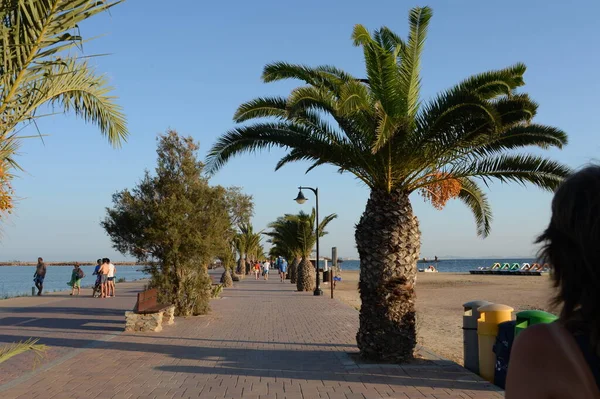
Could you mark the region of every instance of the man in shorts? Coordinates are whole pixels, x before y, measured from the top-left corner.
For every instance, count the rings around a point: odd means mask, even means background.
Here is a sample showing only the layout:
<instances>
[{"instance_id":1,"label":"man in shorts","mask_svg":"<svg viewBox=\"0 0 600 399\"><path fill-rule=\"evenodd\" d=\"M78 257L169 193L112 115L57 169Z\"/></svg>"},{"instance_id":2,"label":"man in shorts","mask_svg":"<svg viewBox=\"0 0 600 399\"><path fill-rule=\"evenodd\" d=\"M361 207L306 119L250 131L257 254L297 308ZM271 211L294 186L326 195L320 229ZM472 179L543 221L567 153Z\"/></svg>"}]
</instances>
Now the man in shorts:
<instances>
[{"instance_id":1,"label":"man in shorts","mask_svg":"<svg viewBox=\"0 0 600 399\"><path fill-rule=\"evenodd\" d=\"M263 266L263 272L264 280L268 280L268 275L269 273L270 263L268 259L264 261Z\"/></svg>"},{"instance_id":2,"label":"man in shorts","mask_svg":"<svg viewBox=\"0 0 600 399\"><path fill-rule=\"evenodd\" d=\"M105 298L107 297L108 287L108 282L107 284L108 279L109 265L110 262L108 258L103 258L102 263L98 272L100 276L101 288L101 298Z\"/></svg>"},{"instance_id":3,"label":"man in shorts","mask_svg":"<svg viewBox=\"0 0 600 399\"><path fill-rule=\"evenodd\" d=\"M41 257L40 258L39 256L38 261L34 275L34 281L35 285L38 290L37 296L41 296L42 295L43 285L44 279L47 271L46 266Z\"/></svg>"},{"instance_id":4,"label":"man in shorts","mask_svg":"<svg viewBox=\"0 0 600 399\"><path fill-rule=\"evenodd\" d=\"M108 263L107 284L107 296L112 297L116 296L115 295L115 277L116 267L111 263L109 259L107 259Z\"/></svg>"}]
</instances>

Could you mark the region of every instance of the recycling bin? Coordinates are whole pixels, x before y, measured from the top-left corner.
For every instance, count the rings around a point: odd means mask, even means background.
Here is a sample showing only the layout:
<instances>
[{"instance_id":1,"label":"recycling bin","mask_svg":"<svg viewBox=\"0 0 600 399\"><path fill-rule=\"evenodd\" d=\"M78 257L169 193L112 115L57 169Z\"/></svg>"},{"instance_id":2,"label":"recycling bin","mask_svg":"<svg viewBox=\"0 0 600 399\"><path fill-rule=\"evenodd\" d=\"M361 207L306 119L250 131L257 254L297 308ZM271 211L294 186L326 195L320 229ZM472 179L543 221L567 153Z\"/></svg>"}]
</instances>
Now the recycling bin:
<instances>
[{"instance_id":1,"label":"recycling bin","mask_svg":"<svg viewBox=\"0 0 600 399\"><path fill-rule=\"evenodd\" d=\"M465 368L479 375L479 354L477 328L477 322L480 317L479 308L490 304L490 302L479 300L463 303L464 312L463 313L463 343L464 365Z\"/></svg>"},{"instance_id":2,"label":"recycling bin","mask_svg":"<svg viewBox=\"0 0 600 399\"><path fill-rule=\"evenodd\" d=\"M502 304L490 304L479 308L480 317L478 320L478 327L479 365L480 376L492 383L494 382L494 372L496 360L496 356L493 351L494 346L498 332L498 325L503 322L511 320L513 308Z\"/></svg>"}]
</instances>

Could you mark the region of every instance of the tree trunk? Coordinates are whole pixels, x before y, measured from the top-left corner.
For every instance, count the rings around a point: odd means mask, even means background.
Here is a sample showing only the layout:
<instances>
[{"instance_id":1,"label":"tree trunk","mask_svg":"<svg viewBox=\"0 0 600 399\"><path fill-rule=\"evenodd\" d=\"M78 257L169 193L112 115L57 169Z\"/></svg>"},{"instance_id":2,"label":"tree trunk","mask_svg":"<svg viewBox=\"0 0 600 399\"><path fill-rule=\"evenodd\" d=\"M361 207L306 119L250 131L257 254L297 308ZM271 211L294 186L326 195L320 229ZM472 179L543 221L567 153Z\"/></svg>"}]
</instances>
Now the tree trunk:
<instances>
[{"instance_id":1,"label":"tree trunk","mask_svg":"<svg viewBox=\"0 0 600 399\"><path fill-rule=\"evenodd\" d=\"M296 277L297 279L296 283L298 291L313 291L315 288L315 282L316 276L314 267L308 258L309 257L303 257L300 263L297 268L297 273Z\"/></svg>"},{"instance_id":2,"label":"tree trunk","mask_svg":"<svg viewBox=\"0 0 600 399\"><path fill-rule=\"evenodd\" d=\"M236 274L240 275L244 275L245 273L245 266L244 259L240 256L239 260L238 258Z\"/></svg>"},{"instance_id":3,"label":"tree trunk","mask_svg":"<svg viewBox=\"0 0 600 399\"><path fill-rule=\"evenodd\" d=\"M357 336L357 343L363 358L381 361L404 362L412 360L416 341L415 310L415 296L414 287L417 275L417 262L420 251L420 232L417 218L413 215L412 208L407 194L402 192L387 193L386 191L372 191L364 212L356 228L355 237L360 260L360 275L359 288L361 300L360 327Z\"/></svg>"},{"instance_id":4,"label":"tree trunk","mask_svg":"<svg viewBox=\"0 0 600 399\"><path fill-rule=\"evenodd\" d=\"M299 257L294 257L293 261L289 264L288 272L286 276L286 279L290 279L290 283L292 284L296 284L297 282L297 270L299 263L300 265L301 258Z\"/></svg>"},{"instance_id":5,"label":"tree trunk","mask_svg":"<svg viewBox=\"0 0 600 399\"><path fill-rule=\"evenodd\" d=\"M233 285L233 281L232 277L228 268L226 268L221 277L220 282L226 288L232 287Z\"/></svg>"}]
</instances>

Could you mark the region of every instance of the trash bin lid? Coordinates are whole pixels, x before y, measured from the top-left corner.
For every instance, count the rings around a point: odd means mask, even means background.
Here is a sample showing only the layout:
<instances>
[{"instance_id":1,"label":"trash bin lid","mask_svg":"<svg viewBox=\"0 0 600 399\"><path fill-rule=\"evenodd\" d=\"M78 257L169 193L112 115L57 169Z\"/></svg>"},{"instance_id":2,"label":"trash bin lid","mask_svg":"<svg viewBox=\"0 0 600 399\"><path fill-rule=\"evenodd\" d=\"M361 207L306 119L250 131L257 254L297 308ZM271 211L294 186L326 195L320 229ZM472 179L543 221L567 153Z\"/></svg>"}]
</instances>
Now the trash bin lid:
<instances>
[{"instance_id":1,"label":"trash bin lid","mask_svg":"<svg viewBox=\"0 0 600 399\"><path fill-rule=\"evenodd\" d=\"M550 323L558 319L556 315L543 311L539 310L528 310L524 311L516 313L517 320L527 320L531 323L528 324Z\"/></svg>"},{"instance_id":2,"label":"trash bin lid","mask_svg":"<svg viewBox=\"0 0 600 399\"><path fill-rule=\"evenodd\" d=\"M512 307L505 305L492 303L492 304L482 306L482 307L478 308L479 313L490 312L502 312L506 311L511 312L514 310Z\"/></svg>"},{"instance_id":3,"label":"trash bin lid","mask_svg":"<svg viewBox=\"0 0 600 399\"><path fill-rule=\"evenodd\" d=\"M467 310L473 309L477 309L483 306L485 306L491 304L490 302L483 300L475 300L463 304L464 309Z\"/></svg>"}]
</instances>

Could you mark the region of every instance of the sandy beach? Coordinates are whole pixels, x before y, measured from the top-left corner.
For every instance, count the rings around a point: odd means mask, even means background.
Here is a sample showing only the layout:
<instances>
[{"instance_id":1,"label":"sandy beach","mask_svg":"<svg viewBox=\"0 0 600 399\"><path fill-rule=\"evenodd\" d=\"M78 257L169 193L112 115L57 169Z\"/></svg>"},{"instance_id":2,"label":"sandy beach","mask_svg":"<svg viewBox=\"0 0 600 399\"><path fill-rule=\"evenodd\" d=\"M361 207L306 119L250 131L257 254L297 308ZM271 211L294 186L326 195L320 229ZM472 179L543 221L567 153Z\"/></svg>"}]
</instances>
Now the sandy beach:
<instances>
[{"instance_id":1,"label":"sandy beach","mask_svg":"<svg viewBox=\"0 0 600 399\"><path fill-rule=\"evenodd\" d=\"M463 365L462 304L474 300L482 300L509 305L517 311L535 309L554 311L549 304L553 291L548 276L480 276L461 273L419 273L416 288L417 295L418 329L419 343L445 358ZM359 271L344 271L341 275L343 280L336 285L335 297L358 309L361 305L357 288Z\"/></svg>"}]
</instances>

